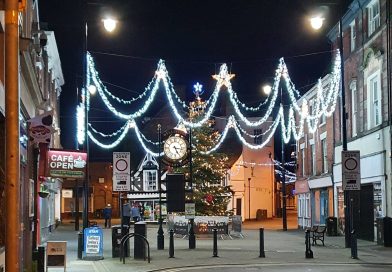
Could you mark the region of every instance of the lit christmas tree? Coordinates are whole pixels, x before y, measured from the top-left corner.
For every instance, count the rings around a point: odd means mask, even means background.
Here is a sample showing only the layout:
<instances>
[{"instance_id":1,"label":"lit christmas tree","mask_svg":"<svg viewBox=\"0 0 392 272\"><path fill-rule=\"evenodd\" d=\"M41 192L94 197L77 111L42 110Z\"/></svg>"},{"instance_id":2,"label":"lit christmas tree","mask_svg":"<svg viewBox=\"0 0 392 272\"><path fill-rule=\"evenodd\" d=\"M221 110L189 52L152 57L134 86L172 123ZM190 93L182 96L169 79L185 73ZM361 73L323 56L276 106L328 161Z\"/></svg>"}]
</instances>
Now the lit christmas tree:
<instances>
[{"instance_id":1,"label":"lit christmas tree","mask_svg":"<svg viewBox=\"0 0 392 272\"><path fill-rule=\"evenodd\" d=\"M226 215L232 212L227 210L227 206L232 196L232 191L230 186L225 186L226 173L228 168L227 164L228 158L226 154L215 152L208 155L200 153L210 149L215 146L220 136L219 132L213 128L214 120L210 120L201 127L192 129L192 138L193 188L193 201L195 202L196 212L197 215ZM189 117L190 121L196 121L204 115L204 111L206 106L206 102L202 101L200 97L202 93L201 85L197 82L194 92L196 96L195 101L190 103L190 108ZM189 178L189 168L188 166L178 169L179 172L184 172Z\"/></svg>"}]
</instances>

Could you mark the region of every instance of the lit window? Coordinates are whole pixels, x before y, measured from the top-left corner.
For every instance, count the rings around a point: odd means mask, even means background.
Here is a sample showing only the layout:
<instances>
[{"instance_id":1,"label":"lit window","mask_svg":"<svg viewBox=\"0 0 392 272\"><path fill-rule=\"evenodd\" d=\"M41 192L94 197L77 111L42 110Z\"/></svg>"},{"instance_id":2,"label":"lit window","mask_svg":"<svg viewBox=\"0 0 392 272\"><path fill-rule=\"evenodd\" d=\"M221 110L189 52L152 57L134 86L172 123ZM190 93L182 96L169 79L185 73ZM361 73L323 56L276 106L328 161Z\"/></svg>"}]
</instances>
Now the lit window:
<instances>
[{"instance_id":1,"label":"lit window","mask_svg":"<svg viewBox=\"0 0 392 272\"><path fill-rule=\"evenodd\" d=\"M312 175L316 175L316 162L315 145L313 144L310 145L311 159L311 173Z\"/></svg>"},{"instance_id":2,"label":"lit window","mask_svg":"<svg viewBox=\"0 0 392 272\"><path fill-rule=\"evenodd\" d=\"M254 136L255 136L254 140L254 144L262 144L262 129L254 129Z\"/></svg>"},{"instance_id":3,"label":"lit window","mask_svg":"<svg viewBox=\"0 0 392 272\"><path fill-rule=\"evenodd\" d=\"M305 168L305 149L303 148L301 149L302 165L302 176L305 176L306 175Z\"/></svg>"},{"instance_id":4,"label":"lit window","mask_svg":"<svg viewBox=\"0 0 392 272\"><path fill-rule=\"evenodd\" d=\"M144 181L144 185L145 191L156 191L157 189L157 170L145 170L143 171Z\"/></svg>"},{"instance_id":5,"label":"lit window","mask_svg":"<svg viewBox=\"0 0 392 272\"><path fill-rule=\"evenodd\" d=\"M350 45L351 51L354 51L355 50L356 42L356 28L355 19L350 25Z\"/></svg>"},{"instance_id":6,"label":"lit window","mask_svg":"<svg viewBox=\"0 0 392 272\"><path fill-rule=\"evenodd\" d=\"M358 112L357 106L358 108L357 101L357 92L356 83L355 81L350 84L351 94L351 119L352 137L353 137L357 135L357 110Z\"/></svg>"},{"instance_id":7,"label":"lit window","mask_svg":"<svg viewBox=\"0 0 392 272\"><path fill-rule=\"evenodd\" d=\"M378 0L374 0L369 4L367 8L368 12L368 36L371 36L380 25L380 9L379 2Z\"/></svg>"},{"instance_id":8,"label":"lit window","mask_svg":"<svg viewBox=\"0 0 392 272\"><path fill-rule=\"evenodd\" d=\"M368 93L368 107L369 105L368 112L368 128L370 129L376 126L381 124L382 119L381 112L381 93L380 76L380 72L378 71L370 76L367 81Z\"/></svg>"},{"instance_id":9,"label":"lit window","mask_svg":"<svg viewBox=\"0 0 392 272\"><path fill-rule=\"evenodd\" d=\"M323 167L323 172L326 173L328 172L328 168L327 151L327 145L326 138L325 138L321 140L322 155Z\"/></svg>"}]
</instances>

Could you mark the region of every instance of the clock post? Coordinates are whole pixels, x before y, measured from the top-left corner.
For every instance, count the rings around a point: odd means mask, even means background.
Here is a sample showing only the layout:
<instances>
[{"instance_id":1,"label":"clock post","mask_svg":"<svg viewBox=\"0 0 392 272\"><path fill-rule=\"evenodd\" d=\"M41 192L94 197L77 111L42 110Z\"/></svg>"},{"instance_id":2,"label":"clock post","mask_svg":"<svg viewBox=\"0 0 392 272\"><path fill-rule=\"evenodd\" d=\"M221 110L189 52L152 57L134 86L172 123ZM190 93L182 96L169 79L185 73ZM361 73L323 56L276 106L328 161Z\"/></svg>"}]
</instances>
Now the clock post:
<instances>
[{"instance_id":1,"label":"clock post","mask_svg":"<svg viewBox=\"0 0 392 272\"><path fill-rule=\"evenodd\" d=\"M193 177L192 170L193 172L192 165L192 129L190 126L189 131L189 171L190 185L191 201L195 201L193 199ZM189 249L195 249L196 247L196 242L194 230L194 218L191 218L189 221L190 226L189 231Z\"/></svg>"},{"instance_id":2,"label":"clock post","mask_svg":"<svg viewBox=\"0 0 392 272\"><path fill-rule=\"evenodd\" d=\"M158 143L159 141L158 148L158 180L159 200L159 217L158 221L159 225L157 236L157 249L159 250L163 250L164 248L164 232L162 226L163 221L162 216L162 198L161 177L161 155L160 157L161 149L162 135L161 130L161 126L162 125L158 124Z\"/></svg>"}]
</instances>

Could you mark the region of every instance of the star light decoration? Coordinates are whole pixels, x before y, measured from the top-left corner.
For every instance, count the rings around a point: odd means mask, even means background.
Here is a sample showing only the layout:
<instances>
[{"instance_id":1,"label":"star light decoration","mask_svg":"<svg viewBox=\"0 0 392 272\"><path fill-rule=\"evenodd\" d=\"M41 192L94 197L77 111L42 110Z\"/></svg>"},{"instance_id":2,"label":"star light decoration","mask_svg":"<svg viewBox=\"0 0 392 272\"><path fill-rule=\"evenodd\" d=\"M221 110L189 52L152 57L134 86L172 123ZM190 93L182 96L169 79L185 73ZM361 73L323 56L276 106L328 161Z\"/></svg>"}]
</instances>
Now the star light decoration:
<instances>
[{"instance_id":1,"label":"star light decoration","mask_svg":"<svg viewBox=\"0 0 392 272\"><path fill-rule=\"evenodd\" d=\"M194 87L194 91L193 92L198 100L200 100L200 94L201 96L204 92L203 88L202 90L203 86L203 85L198 82L192 87Z\"/></svg>"},{"instance_id":2,"label":"star light decoration","mask_svg":"<svg viewBox=\"0 0 392 272\"><path fill-rule=\"evenodd\" d=\"M212 77L216 80L218 85L223 85L227 87L231 86L230 80L235 77L235 74L230 74L228 73L228 69L226 64L222 64L218 75L212 75Z\"/></svg>"}]
</instances>

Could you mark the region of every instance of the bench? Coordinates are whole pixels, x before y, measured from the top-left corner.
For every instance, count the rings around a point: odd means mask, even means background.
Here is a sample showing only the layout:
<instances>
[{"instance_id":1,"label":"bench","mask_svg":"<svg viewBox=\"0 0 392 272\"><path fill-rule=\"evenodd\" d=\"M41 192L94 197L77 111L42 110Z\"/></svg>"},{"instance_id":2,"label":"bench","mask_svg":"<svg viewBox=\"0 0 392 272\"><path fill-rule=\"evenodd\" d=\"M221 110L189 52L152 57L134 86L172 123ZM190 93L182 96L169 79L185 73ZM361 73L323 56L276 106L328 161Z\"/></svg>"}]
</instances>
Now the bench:
<instances>
[{"instance_id":1,"label":"bench","mask_svg":"<svg viewBox=\"0 0 392 272\"><path fill-rule=\"evenodd\" d=\"M312 226L310 230L312 239L312 243L313 245L317 245L317 240L321 241L324 247L324 239L326 230L326 226L322 226L316 225L314 226Z\"/></svg>"}]
</instances>

